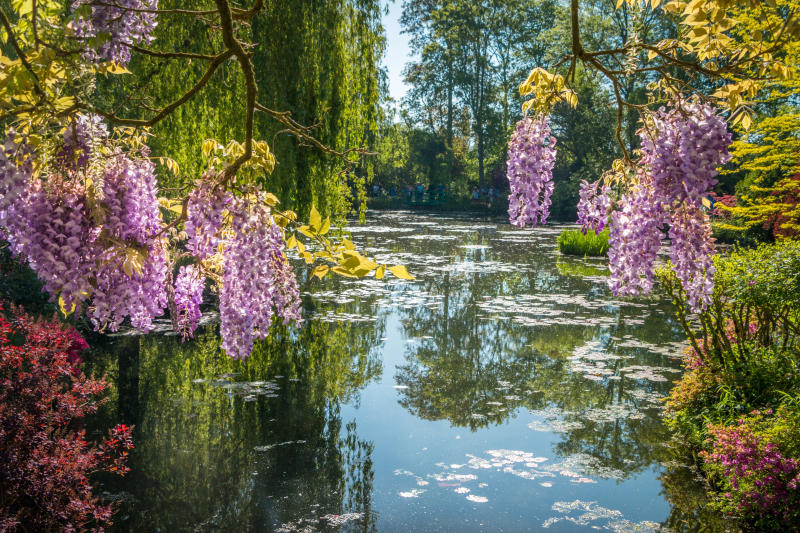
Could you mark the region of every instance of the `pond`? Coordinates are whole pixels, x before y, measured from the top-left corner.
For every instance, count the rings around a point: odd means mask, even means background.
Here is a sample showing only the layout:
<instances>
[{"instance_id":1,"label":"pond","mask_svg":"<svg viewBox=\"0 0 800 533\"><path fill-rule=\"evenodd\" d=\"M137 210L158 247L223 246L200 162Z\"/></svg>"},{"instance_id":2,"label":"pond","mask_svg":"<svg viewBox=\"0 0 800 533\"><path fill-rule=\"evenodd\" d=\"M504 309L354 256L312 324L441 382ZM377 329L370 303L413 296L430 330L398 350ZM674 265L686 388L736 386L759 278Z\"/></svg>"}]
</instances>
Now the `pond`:
<instances>
[{"instance_id":1,"label":"pond","mask_svg":"<svg viewBox=\"0 0 800 533\"><path fill-rule=\"evenodd\" d=\"M557 225L522 231L497 220L423 215L407 212L383 212L370 215L368 225L351 227L355 242L378 260L406 264L418 280L301 280L306 321L299 329L280 329L243 363L223 355L212 314L192 342L183 343L170 335L116 336L97 346L90 371L107 374L116 384L109 401L92 423L102 428L120 420L137 426L129 473L125 478L101 478L100 493L119 502L116 531L453 531L653 531L692 522L668 497L684 489L661 419L663 398L679 376L683 334L666 302L656 298L622 301L608 293L604 261L562 257L556 250Z\"/></svg>"}]
</instances>

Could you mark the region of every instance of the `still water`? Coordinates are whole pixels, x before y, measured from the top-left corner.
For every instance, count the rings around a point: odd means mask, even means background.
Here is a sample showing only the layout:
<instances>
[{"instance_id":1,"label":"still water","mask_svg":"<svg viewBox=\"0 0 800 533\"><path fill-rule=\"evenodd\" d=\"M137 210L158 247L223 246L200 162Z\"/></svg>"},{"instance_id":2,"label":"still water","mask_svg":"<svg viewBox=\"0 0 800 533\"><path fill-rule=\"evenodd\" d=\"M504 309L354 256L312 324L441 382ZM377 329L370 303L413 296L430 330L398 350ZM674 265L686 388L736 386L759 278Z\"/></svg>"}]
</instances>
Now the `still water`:
<instances>
[{"instance_id":1,"label":"still water","mask_svg":"<svg viewBox=\"0 0 800 533\"><path fill-rule=\"evenodd\" d=\"M110 339L91 356L93 373L106 373L117 385L95 424L99 427L120 421L137 425L129 475L122 479L101 479L102 496L120 501L115 528L120 531L584 531L652 531L687 519L670 501L680 500L681 487L668 446L669 434L661 424L662 398L678 377L682 335L667 302L654 298L620 302L607 291L604 262L562 257L556 249L557 225L522 231L500 221L388 212L371 215L367 225L349 228L356 243L380 261L406 264L418 280L303 280L306 319L301 328L280 330L245 362L230 361L219 349L218 328L212 323L198 330L195 341L181 344L173 335L121 336Z\"/></svg>"}]
</instances>

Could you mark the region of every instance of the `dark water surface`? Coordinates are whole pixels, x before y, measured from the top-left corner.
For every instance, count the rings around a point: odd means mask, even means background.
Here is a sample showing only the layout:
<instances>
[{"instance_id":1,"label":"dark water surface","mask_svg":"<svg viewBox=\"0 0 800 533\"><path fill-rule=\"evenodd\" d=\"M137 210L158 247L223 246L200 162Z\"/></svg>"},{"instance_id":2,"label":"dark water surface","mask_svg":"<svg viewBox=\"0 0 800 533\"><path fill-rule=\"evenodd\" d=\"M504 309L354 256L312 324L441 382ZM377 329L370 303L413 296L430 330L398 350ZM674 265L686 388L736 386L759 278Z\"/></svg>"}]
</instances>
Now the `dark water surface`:
<instances>
[{"instance_id":1,"label":"dark water surface","mask_svg":"<svg viewBox=\"0 0 800 533\"><path fill-rule=\"evenodd\" d=\"M370 216L369 225L351 228L355 242L380 260L408 265L417 282L333 279L306 283L305 324L300 328L279 331L245 362L233 361L220 352L217 326L201 327L194 342L182 344L173 336L115 337L95 354L92 371L109 375L118 385L96 422L99 427L119 420L137 425L130 474L123 479L101 479L104 496L120 500L116 529L123 531L612 531L652 531L687 518L665 498L680 499L681 485L670 465L669 434L660 423L661 399L680 375L681 332L667 303L654 298L625 303L612 297L606 287L604 262L561 257L555 247L560 226L521 231L496 221L390 212Z\"/></svg>"}]
</instances>

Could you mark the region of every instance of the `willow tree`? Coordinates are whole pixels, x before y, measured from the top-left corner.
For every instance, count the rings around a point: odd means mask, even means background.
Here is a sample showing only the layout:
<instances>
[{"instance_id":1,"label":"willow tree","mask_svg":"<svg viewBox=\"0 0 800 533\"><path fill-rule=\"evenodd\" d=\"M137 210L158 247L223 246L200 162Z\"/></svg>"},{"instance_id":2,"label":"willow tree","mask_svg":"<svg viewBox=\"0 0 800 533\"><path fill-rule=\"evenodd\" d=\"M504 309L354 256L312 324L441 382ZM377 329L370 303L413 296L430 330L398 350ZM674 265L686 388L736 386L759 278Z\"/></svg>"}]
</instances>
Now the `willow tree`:
<instances>
[{"instance_id":1,"label":"willow tree","mask_svg":"<svg viewBox=\"0 0 800 533\"><path fill-rule=\"evenodd\" d=\"M0 219L12 253L26 259L65 314L84 309L98 330L116 330L126 320L144 332L151 328L153 319L168 310L175 329L186 338L197 328L206 280L218 288L223 350L237 358L249 357L254 341L268 336L273 321L301 322L298 284L286 254L293 247L320 278L331 272L350 277L392 274L410 279L405 268L381 265L359 253L348 239L330 240L331 219L312 206L303 224L294 211L279 207L278 192L288 206L315 203L329 213L342 214L349 199L351 182L362 180L377 100L376 62L383 48L376 1L309 2L303 9L287 9L283 3L255 0L244 8L225 0L159 7L156 0L111 1L79 0L67 6L56 0L14 0L11 10L0 9L5 36L0 83L0 117L5 127L5 142L0 154ZM328 156L322 163L313 156L297 155L283 176L272 174L279 162L269 145L281 133ZM299 41L284 45L302 46L303 54L285 49L258 51L273 29L279 33L271 44L280 43L281 20L302 16ZM287 54L297 58L297 68L284 71L279 63ZM285 84L266 83L288 72ZM288 87L302 89L293 97ZM289 20L283 31L296 27Z\"/></svg>"}]
</instances>

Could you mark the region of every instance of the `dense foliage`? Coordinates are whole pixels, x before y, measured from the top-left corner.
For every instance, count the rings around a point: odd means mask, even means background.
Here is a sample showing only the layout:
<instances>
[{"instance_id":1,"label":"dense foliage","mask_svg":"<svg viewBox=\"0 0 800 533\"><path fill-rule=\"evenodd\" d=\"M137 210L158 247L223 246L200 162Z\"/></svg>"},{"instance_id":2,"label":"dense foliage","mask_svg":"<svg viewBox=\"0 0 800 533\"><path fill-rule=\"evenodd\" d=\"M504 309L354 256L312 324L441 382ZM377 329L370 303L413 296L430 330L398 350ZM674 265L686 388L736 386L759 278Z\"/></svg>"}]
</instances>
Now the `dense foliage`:
<instances>
[{"instance_id":1,"label":"dense foliage","mask_svg":"<svg viewBox=\"0 0 800 533\"><path fill-rule=\"evenodd\" d=\"M738 518L756 530L786 527L799 521L797 500L800 471L800 405L797 392L800 388L800 338L797 330L800 319L800 243L787 242L777 245L764 245L752 250L741 250L729 256L716 258L715 286L710 307L699 314L699 324L695 326L688 316L690 304L675 275L665 268L659 273L662 285L675 302L679 320L683 323L691 342L685 362L686 372L671 393L667 403L670 413L669 424L699 452L703 469L715 489L714 507Z\"/></svg>"},{"instance_id":2,"label":"dense foliage","mask_svg":"<svg viewBox=\"0 0 800 533\"><path fill-rule=\"evenodd\" d=\"M81 531L111 524L112 507L101 502L93 494L89 479L92 474L103 471L125 475L128 451L132 446L130 426L119 425L111 430L108 439L97 445L88 442L79 422L97 409L107 385L105 381L86 378L80 370L80 352L89 347L80 335L51 321L36 321L12 308L7 316L0 315L0 528L4 531Z\"/></svg>"}]
</instances>

